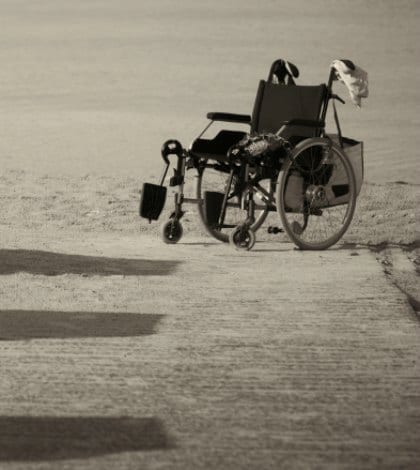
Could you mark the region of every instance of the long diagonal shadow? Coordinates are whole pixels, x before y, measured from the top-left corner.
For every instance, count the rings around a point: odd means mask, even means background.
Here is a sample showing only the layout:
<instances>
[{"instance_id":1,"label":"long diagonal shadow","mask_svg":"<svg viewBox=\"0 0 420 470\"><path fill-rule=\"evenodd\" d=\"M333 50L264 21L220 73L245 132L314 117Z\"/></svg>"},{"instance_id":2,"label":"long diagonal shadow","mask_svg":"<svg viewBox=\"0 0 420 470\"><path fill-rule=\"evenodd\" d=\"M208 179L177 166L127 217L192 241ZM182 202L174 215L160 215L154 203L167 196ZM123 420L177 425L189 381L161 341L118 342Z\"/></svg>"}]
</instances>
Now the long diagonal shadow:
<instances>
[{"instance_id":1,"label":"long diagonal shadow","mask_svg":"<svg viewBox=\"0 0 420 470\"><path fill-rule=\"evenodd\" d=\"M160 420L154 417L146 418L112 417L47 417L0 416L0 461L51 461L63 459L74 459L121 452L166 449L173 447Z\"/></svg>"},{"instance_id":2,"label":"long diagonal shadow","mask_svg":"<svg viewBox=\"0 0 420 470\"><path fill-rule=\"evenodd\" d=\"M37 275L43 275L52 276L66 274L74 274L97 275L105 276L116 275L136 276L143 275L165 275L173 273L180 261L166 260L135 259L115 258L67 254L36 250L14 249L0 249L0 275L14 274L20 272L24 272Z\"/></svg>"},{"instance_id":3,"label":"long diagonal shadow","mask_svg":"<svg viewBox=\"0 0 420 470\"><path fill-rule=\"evenodd\" d=\"M154 334L157 323L162 319L164 315L156 314L120 313L86 312L42 311L18 310L0 310L0 340L17 340L49 338L55 338L59 339L70 338L99 337L128 337Z\"/></svg>"}]
</instances>

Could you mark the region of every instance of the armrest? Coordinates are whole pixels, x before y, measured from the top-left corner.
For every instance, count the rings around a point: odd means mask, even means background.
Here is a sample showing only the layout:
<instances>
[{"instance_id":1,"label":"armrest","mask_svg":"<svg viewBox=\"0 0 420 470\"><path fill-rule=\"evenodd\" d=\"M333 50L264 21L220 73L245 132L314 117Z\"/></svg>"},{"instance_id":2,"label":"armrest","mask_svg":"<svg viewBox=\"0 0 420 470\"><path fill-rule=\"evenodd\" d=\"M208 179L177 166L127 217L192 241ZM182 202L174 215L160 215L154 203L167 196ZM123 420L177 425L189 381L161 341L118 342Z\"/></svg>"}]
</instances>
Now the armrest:
<instances>
[{"instance_id":1,"label":"armrest","mask_svg":"<svg viewBox=\"0 0 420 470\"><path fill-rule=\"evenodd\" d=\"M251 122L251 116L247 115L239 114L228 113L218 112L210 112L208 113L207 114L207 118L214 121L219 121L239 123L250 124Z\"/></svg>"}]
</instances>

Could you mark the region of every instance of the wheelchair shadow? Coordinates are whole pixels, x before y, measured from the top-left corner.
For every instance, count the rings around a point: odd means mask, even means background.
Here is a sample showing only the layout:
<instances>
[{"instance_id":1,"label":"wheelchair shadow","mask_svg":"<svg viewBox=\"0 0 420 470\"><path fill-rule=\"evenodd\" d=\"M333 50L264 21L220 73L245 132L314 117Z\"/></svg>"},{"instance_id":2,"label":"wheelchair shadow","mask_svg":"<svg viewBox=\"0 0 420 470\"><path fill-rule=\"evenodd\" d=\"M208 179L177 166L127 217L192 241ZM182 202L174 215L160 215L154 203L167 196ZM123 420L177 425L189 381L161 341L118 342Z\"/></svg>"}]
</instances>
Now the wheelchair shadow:
<instances>
[{"instance_id":1,"label":"wheelchair shadow","mask_svg":"<svg viewBox=\"0 0 420 470\"><path fill-rule=\"evenodd\" d=\"M179 242L176 244L180 245L191 246L199 246L206 247L219 245L219 246L223 244L220 242Z\"/></svg>"},{"instance_id":2,"label":"wheelchair shadow","mask_svg":"<svg viewBox=\"0 0 420 470\"><path fill-rule=\"evenodd\" d=\"M303 252L312 253L320 253L324 251L340 251L347 250L355 252L361 250L372 251L372 246L357 243L349 242L339 243L335 245L330 247L326 250L305 250L300 248L296 246L291 242L280 242L280 246L278 248L266 247L262 248L257 245L257 248L252 249L252 252L256 252L267 253L271 252L275 253L295 251L305 253ZM273 242L277 244L279 242Z\"/></svg>"},{"instance_id":3,"label":"wheelchair shadow","mask_svg":"<svg viewBox=\"0 0 420 470\"><path fill-rule=\"evenodd\" d=\"M0 462L11 461L19 462L38 461L50 461L66 459L77 459L113 453L143 451L173 448L160 420L154 417L146 418L112 417L50 417L46 416L34 417L10 416L0 416Z\"/></svg>"},{"instance_id":4,"label":"wheelchair shadow","mask_svg":"<svg viewBox=\"0 0 420 470\"><path fill-rule=\"evenodd\" d=\"M296 248L291 242L287 241L286 242L282 241L276 241L273 240L269 241L257 241L255 247L250 251L254 252L267 253L278 253L292 251Z\"/></svg>"},{"instance_id":5,"label":"wheelchair shadow","mask_svg":"<svg viewBox=\"0 0 420 470\"><path fill-rule=\"evenodd\" d=\"M19 310L0 310L0 341L9 341L50 338L56 339L102 337L130 337L155 334L157 324L165 315L153 314L121 313L42 311Z\"/></svg>"},{"instance_id":6,"label":"wheelchair shadow","mask_svg":"<svg viewBox=\"0 0 420 470\"><path fill-rule=\"evenodd\" d=\"M14 249L0 249L0 275L6 275L24 272L36 275L42 275L53 276L65 274L94 275L106 276L117 275L133 276L146 275L165 275L170 274L175 271L180 261L137 259L114 258L94 256L76 255L36 250Z\"/></svg>"},{"instance_id":7,"label":"wheelchair shadow","mask_svg":"<svg viewBox=\"0 0 420 470\"><path fill-rule=\"evenodd\" d=\"M342 250L357 251L361 250L370 251L375 247L368 244L357 243L349 242L343 242L345 243L338 244L334 246L329 248L329 250Z\"/></svg>"}]
</instances>

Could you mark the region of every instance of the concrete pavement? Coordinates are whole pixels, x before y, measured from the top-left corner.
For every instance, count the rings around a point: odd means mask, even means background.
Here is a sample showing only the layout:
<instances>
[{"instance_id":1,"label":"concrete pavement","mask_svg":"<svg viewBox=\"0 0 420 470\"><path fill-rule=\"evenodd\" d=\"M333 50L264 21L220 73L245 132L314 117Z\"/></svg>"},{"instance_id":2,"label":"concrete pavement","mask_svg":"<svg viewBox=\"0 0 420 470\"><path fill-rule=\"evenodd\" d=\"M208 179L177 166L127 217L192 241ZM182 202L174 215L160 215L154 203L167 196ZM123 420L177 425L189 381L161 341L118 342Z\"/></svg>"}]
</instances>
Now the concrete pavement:
<instances>
[{"instance_id":1,"label":"concrete pavement","mask_svg":"<svg viewBox=\"0 0 420 470\"><path fill-rule=\"evenodd\" d=\"M252 252L239 252L209 239L196 239L186 234L183 244L169 246L152 237L84 236L77 239L69 235L44 238L22 233L20 237L5 236L0 255L0 354L0 469L65 468L140 469L157 468L184 469L418 468L420 464L419 436L420 432L420 324L403 294L386 279L379 264L368 250L337 247L324 252L300 252L289 243L259 242Z\"/></svg>"}]
</instances>

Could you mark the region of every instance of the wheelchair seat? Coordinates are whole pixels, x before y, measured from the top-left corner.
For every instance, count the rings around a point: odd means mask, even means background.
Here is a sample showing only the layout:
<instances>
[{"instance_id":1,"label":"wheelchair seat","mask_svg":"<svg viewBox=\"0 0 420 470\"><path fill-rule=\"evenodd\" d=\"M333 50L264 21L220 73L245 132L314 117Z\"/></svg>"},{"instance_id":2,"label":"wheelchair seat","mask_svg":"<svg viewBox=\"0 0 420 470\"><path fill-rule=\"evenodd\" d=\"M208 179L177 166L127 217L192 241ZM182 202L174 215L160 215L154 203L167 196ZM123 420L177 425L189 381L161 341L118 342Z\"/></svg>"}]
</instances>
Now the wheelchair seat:
<instances>
[{"instance_id":1,"label":"wheelchair seat","mask_svg":"<svg viewBox=\"0 0 420 470\"><path fill-rule=\"evenodd\" d=\"M190 153L199 158L210 159L218 161L223 161L227 159L227 155L230 148L235 145L243 138L246 136L246 132L226 130L222 130L212 139L205 139L199 138L194 141L190 149Z\"/></svg>"},{"instance_id":2,"label":"wheelchair seat","mask_svg":"<svg viewBox=\"0 0 420 470\"><path fill-rule=\"evenodd\" d=\"M250 134L259 134L276 133L284 126L284 130L279 134L294 145L306 138L319 136L325 124L321 118L328 97L327 86L323 84L316 86L311 86L276 84L270 81L261 80L259 84L252 114L247 121L245 115L236 115L224 113L209 113L208 116L212 123L217 120L250 124ZM212 139L197 138L190 148L190 153L196 157L221 161L226 160L229 149L236 144L245 136L247 132L222 130Z\"/></svg>"}]
</instances>

